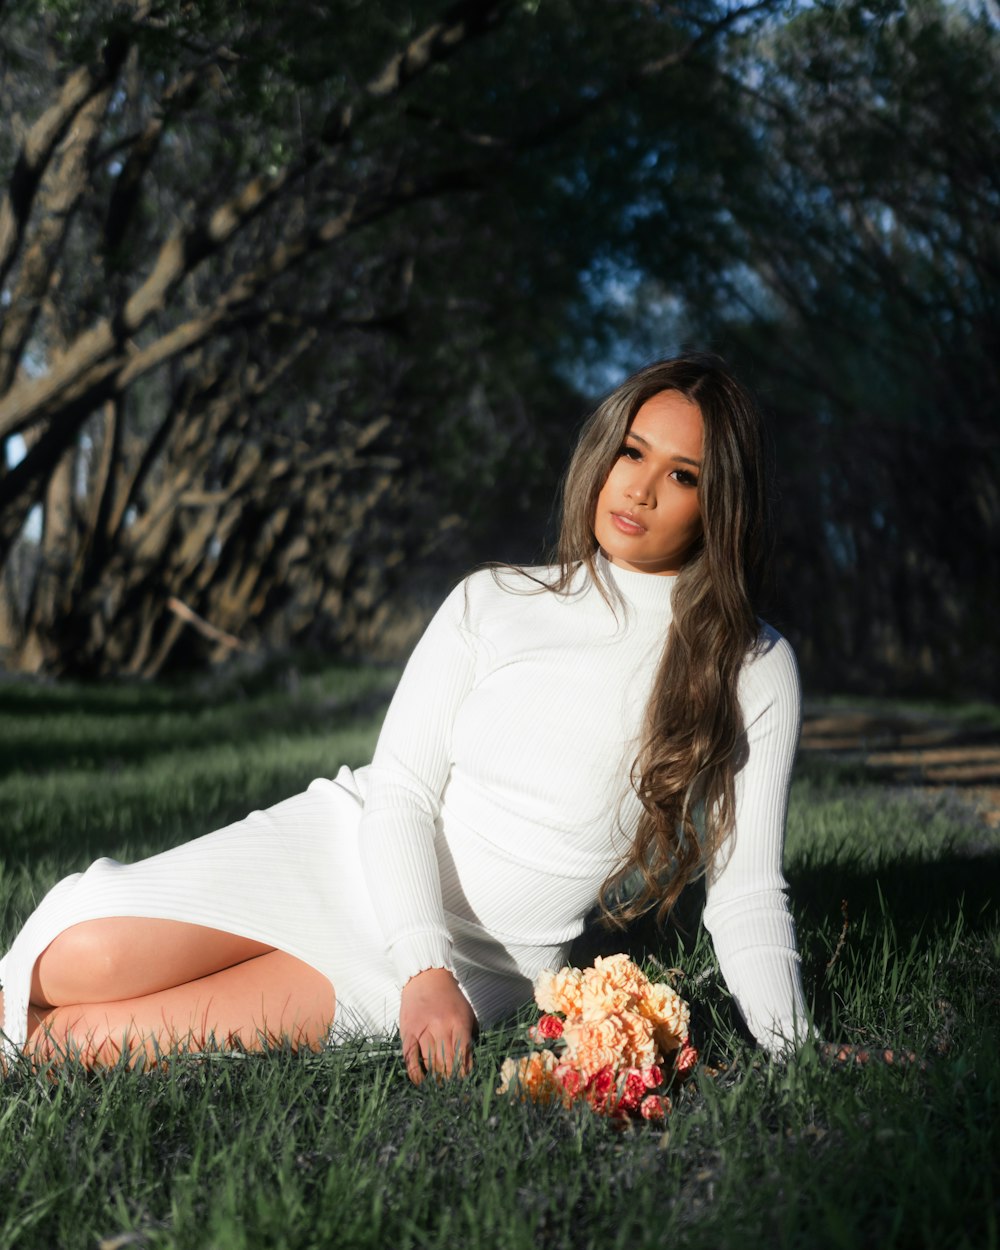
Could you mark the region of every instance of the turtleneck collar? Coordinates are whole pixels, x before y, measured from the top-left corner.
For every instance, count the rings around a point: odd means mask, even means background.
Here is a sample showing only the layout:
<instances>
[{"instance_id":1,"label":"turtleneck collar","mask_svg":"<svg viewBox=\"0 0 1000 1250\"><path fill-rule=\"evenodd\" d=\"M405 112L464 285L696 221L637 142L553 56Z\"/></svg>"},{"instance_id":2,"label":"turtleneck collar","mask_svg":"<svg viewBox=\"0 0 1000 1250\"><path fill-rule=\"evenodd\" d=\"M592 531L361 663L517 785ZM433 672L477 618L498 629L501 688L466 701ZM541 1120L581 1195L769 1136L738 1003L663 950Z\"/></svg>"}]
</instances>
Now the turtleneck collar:
<instances>
[{"instance_id":1,"label":"turtleneck collar","mask_svg":"<svg viewBox=\"0 0 1000 1250\"><path fill-rule=\"evenodd\" d=\"M611 563L602 550L598 550L596 557L596 568L608 583L615 586L628 604L640 609L657 609L669 611L677 575L649 574L622 568Z\"/></svg>"}]
</instances>

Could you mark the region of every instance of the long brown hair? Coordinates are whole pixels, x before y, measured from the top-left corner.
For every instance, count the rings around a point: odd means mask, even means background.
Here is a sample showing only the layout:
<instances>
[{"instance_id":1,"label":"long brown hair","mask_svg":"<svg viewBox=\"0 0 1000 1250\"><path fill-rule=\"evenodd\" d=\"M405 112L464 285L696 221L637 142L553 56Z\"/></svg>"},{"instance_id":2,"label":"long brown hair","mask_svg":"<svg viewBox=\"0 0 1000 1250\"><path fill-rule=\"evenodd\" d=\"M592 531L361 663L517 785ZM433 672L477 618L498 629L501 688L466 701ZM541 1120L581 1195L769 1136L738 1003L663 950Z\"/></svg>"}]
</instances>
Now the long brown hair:
<instances>
[{"instance_id":1,"label":"long brown hair","mask_svg":"<svg viewBox=\"0 0 1000 1250\"><path fill-rule=\"evenodd\" d=\"M734 824L734 778L743 726L737 684L742 664L759 639L759 624L753 608L768 555L769 533L763 430L757 403L719 357L689 354L649 365L625 381L600 404L585 424L564 481L557 557L562 572L553 589L565 588L582 561L600 586L594 525L597 497L622 447L629 425L644 402L662 391L675 390L699 407L704 425L703 458L698 490L704 532L679 572L672 599L672 619L644 718L640 748L632 769L632 783L643 808L632 850L601 887L600 902L605 918L618 925L657 905L657 919L664 920L686 885L709 867ZM615 898L637 876L638 892Z\"/></svg>"}]
</instances>

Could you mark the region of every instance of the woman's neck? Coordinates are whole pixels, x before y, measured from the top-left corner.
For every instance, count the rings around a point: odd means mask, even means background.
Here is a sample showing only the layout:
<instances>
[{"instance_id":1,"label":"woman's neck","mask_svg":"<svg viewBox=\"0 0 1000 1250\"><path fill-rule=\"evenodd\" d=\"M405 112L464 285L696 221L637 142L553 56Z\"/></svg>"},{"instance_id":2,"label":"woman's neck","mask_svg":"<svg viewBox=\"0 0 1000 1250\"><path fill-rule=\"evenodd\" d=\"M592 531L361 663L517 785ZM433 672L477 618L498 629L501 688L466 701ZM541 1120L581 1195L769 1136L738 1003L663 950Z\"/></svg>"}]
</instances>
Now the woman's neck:
<instances>
[{"instance_id":1,"label":"woman's neck","mask_svg":"<svg viewBox=\"0 0 1000 1250\"><path fill-rule=\"evenodd\" d=\"M669 608L677 579L676 575L649 574L630 569L625 569L613 564L602 551L598 550L595 560L597 570L607 583L616 588L626 602L637 607Z\"/></svg>"}]
</instances>

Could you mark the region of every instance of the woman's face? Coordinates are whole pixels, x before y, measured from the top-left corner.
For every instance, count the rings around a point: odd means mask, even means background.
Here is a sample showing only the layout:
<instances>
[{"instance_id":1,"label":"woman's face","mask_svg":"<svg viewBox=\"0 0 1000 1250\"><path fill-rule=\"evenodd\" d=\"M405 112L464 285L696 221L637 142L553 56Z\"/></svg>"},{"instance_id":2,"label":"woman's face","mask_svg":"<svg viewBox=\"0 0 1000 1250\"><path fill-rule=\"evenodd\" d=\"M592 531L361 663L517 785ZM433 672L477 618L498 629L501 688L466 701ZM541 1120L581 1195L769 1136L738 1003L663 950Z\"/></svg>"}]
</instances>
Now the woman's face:
<instances>
[{"instance_id":1,"label":"woman's face","mask_svg":"<svg viewBox=\"0 0 1000 1250\"><path fill-rule=\"evenodd\" d=\"M599 494L594 523L595 537L611 563L623 569L665 575L677 573L702 531L698 489L702 461L703 423L699 407L677 391L668 390L651 397L638 409L617 458Z\"/></svg>"}]
</instances>

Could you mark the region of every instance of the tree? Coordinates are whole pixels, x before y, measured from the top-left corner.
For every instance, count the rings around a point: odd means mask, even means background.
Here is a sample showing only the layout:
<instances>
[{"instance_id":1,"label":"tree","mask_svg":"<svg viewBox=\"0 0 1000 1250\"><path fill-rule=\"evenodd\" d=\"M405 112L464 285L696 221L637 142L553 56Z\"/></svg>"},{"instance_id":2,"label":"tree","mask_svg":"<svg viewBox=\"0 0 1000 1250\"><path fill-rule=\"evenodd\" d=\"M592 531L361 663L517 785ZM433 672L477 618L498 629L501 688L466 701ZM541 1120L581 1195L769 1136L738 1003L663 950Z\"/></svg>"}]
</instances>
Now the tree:
<instances>
[{"instance_id":1,"label":"tree","mask_svg":"<svg viewBox=\"0 0 1000 1250\"><path fill-rule=\"evenodd\" d=\"M8 590L0 623L8 665L52 671L145 673L242 643L356 639L373 624L398 571L454 533L456 505L474 530L501 509L484 498L500 464L521 478L519 507L533 500L574 401L558 369L568 307L580 301L580 274L609 239L609 202L620 203L642 176L643 134L691 119L695 108L675 109L687 65L711 77L716 48L767 5L740 8L487 0L441 5L327 3L304 11L268 0L227 4L140 0L124 5L52 0L42 5L9 2L0 19L7 70L0 88L5 115L18 117L0 157L9 179L0 211L0 440L24 439L26 455L0 475L0 545ZM26 536L26 519L41 507L41 538ZM562 418L546 426L537 417L543 405ZM615 167L618 185L602 185L603 167Z\"/></svg>"}]
</instances>

